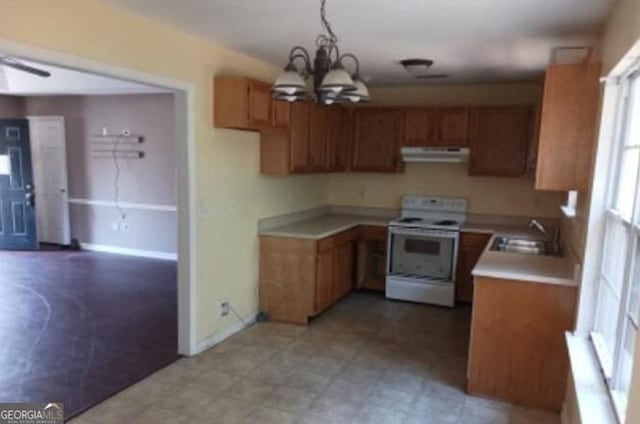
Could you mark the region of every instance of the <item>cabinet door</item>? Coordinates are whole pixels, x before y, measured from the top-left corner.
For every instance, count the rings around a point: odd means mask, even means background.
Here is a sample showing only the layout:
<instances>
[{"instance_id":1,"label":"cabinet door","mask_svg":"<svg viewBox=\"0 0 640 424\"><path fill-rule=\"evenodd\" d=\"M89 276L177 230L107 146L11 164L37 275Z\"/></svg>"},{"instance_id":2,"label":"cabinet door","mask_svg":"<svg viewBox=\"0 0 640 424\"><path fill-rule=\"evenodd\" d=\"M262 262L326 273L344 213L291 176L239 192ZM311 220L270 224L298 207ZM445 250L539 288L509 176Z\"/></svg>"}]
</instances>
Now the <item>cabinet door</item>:
<instances>
[{"instance_id":1,"label":"cabinet door","mask_svg":"<svg viewBox=\"0 0 640 424\"><path fill-rule=\"evenodd\" d=\"M286 101L281 101L273 100L272 107L272 126L280 128L284 128L288 127L290 118L290 103Z\"/></svg>"},{"instance_id":2,"label":"cabinet door","mask_svg":"<svg viewBox=\"0 0 640 424\"><path fill-rule=\"evenodd\" d=\"M290 147L290 166L292 172L306 171L308 167L310 153L309 148L309 122L310 104L305 102L295 102L290 105L290 123L289 127Z\"/></svg>"},{"instance_id":3,"label":"cabinet door","mask_svg":"<svg viewBox=\"0 0 640 424\"><path fill-rule=\"evenodd\" d=\"M489 234L477 233L471 233L463 232L460 238L460 248L458 258L456 281L456 301L468 302L472 302L473 296L473 277L471 273L478 261L491 237Z\"/></svg>"},{"instance_id":4,"label":"cabinet door","mask_svg":"<svg viewBox=\"0 0 640 424\"><path fill-rule=\"evenodd\" d=\"M354 273L354 247L350 241L335 247L334 254L335 273L333 294L334 302L345 296L352 291L353 287Z\"/></svg>"},{"instance_id":5,"label":"cabinet door","mask_svg":"<svg viewBox=\"0 0 640 424\"><path fill-rule=\"evenodd\" d=\"M399 147L403 138L403 112L393 109L362 109L356 111L355 122L355 136L352 163L352 169L356 171L375 172L397 172L399 163Z\"/></svg>"},{"instance_id":6,"label":"cabinet door","mask_svg":"<svg viewBox=\"0 0 640 424\"><path fill-rule=\"evenodd\" d=\"M435 144L441 146L466 146L469 142L469 111L465 108L446 108L438 111L438 129Z\"/></svg>"},{"instance_id":7,"label":"cabinet door","mask_svg":"<svg viewBox=\"0 0 640 424\"><path fill-rule=\"evenodd\" d=\"M433 111L429 109L410 109L405 112L405 129L404 146L415 147L421 147L433 145L435 137L435 121Z\"/></svg>"},{"instance_id":8,"label":"cabinet door","mask_svg":"<svg viewBox=\"0 0 640 424\"><path fill-rule=\"evenodd\" d=\"M350 118L349 111L341 107L332 107L328 109L327 118L327 169L334 172L345 171L348 165L348 161L350 134Z\"/></svg>"},{"instance_id":9,"label":"cabinet door","mask_svg":"<svg viewBox=\"0 0 640 424\"><path fill-rule=\"evenodd\" d=\"M553 190L562 191L587 189L589 185L594 135L597 121L600 91L599 77L600 71L600 64L588 65L553 65L548 68L546 73L540 123L535 189L540 190Z\"/></svg>"},{"instance_id":10,"label":"cabinet door","mask_svg":"<svg viewBox=\"0 0 640 424\"><path fill-rule=\"evenodd\" d=\"M271 110L272 104L271 85L259 81L251 80L248 87L249 93L248 112L249 124L255 126L264 126L268 127L272 125L272 112Z\"/></svg>"},{"instance_id":11,"label":"cabinet door","mask_svg":"<svg viewBox=\"0 0 640 424\"><path fill-rule=\"evenodd\" d=\"M315 309L315 313L317 314L325 310L327 307L333 303L334 257L334 249L327 249L327 250L319 252L317 257L316 276Z\"/></svg>"},{"instance_id":12,"label":"cabinet door","mask_svg":"<svg viewBox=\"0 0 640 424\"><path fill-rule=\"evenodd\" d=\"M473 110L471 114L470 131L471 151L469 173L473 175L502 176L519 176L525 174L528 148L531 132L531 108L525 107L510 107L508 108L478 108Z\"/></svg>"},{"instance_id":13,"label":"cabinet door","mask_svg":"<svg viewBox=\"0 0 640 424\"><path fill-rule=\"evenodd\" d=\"M460 250L457 269L456 288L456 300L464 302L472 302L473 296L473 278L472 271L483 252L483 248L469 247L462 246Z\"/></svg>"},{"instance_id":14,"label":"cabinet door","mask_svg":"<svg viewBox=\"0 0 640 424\"><path fill-rule=\"evenodd\" d=\"M328 108L325 106L314 104L311 107L309 141L309 151L310 155L309 160L309 164L310 168L317 171L326 169L327 131L327 112Z\"/></svg>"}]
</instances>

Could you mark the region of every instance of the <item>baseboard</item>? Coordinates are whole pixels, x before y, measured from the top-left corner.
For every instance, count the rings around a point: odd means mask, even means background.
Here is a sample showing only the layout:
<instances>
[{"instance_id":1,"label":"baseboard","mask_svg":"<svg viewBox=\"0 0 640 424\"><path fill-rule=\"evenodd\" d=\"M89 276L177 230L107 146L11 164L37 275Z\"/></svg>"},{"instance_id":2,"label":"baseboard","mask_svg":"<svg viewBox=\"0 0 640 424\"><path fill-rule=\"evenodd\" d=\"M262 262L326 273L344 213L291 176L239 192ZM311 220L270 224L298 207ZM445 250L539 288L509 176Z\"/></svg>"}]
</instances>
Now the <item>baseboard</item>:
<instances>
[{"instance_id":1,"label":"baseboard","mask_svg":"<svg viewBox=\"0 0 640 424\"><path fill-rule=\"evenodd\" d=\"M153 251L148 250L127 248L105 245L86 243L81 242L80 247L84 250L123 255L165 260L171 260L175 261L179 258L176 253Z\"/></svg>"},{"instance_id":2,"label":"baseboard","mask_svg":"<svg viewBox=\"0 0 640 424\"><path fill-rule=\"evenodd\" d=\"M239 332L252 325L256 323L255 314L252 317L244 319L244 322L238 321L225 329L218 332L209 336L200 342L197 347L195 354L196 355L201 353L220 343Z\"/></svg>"}]
</instances>

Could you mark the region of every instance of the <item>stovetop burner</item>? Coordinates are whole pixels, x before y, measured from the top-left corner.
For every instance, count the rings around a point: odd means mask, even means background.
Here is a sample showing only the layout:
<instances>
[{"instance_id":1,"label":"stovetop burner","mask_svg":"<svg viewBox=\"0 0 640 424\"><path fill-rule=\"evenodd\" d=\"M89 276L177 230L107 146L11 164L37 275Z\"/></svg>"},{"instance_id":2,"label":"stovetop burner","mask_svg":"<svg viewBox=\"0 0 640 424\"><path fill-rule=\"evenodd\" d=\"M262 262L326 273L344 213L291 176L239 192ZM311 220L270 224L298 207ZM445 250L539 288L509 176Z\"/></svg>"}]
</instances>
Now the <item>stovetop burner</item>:
<instances>
[{"instance_id":1,"label":"stovetop burner","mask_svg":"<svg viewBox=\"0 0 640 424\"><path fill-rule=\"evenodd\" d=\"M422 218L414 217L405 217L398 220L398 222L403 223L412 223L424 221L423 220Z\"/></svg>"},{"instance_id":2,"label":"stovetop burner","mask_svg":"<svg viewBox=\"0 0 640 424\"><path fill-rule=\"evenodd\" d=\"M442 220L434 222L434 225L450 226L458 224L458 222L454 220Z\"/></svg>"}]
</instances>

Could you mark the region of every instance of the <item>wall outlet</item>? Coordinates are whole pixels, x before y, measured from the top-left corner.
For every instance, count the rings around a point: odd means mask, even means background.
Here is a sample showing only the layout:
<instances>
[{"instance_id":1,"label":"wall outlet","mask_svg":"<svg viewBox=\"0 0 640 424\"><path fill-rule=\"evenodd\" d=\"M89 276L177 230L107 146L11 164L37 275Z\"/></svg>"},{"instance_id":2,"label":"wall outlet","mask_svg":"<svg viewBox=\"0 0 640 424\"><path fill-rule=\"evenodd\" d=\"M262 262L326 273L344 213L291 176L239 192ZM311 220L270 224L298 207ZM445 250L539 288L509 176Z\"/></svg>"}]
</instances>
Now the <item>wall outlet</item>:
<instances>
[{"instance_id":1,"label":"wall outlet","mask_svg":"<svg viewBox=\"0 0 640 424\"><path fill-rule=\"evenodd\" d=\"M129 231L130 229L130 225L128 221L124 220L120 223L120 228L124 231Z\"/></svg>"},{"instance_id":2,"label":"wall outlet","mask_svg":"<svg viewBox=\"0 0 640 424\"><path fill-rule=\"evenodd\" d=\"M221 315L222 317L227 316L229 315L230 309L229 301L227 300L223 300L220 305L221 307Z\"/></svg>"}]
</instances>

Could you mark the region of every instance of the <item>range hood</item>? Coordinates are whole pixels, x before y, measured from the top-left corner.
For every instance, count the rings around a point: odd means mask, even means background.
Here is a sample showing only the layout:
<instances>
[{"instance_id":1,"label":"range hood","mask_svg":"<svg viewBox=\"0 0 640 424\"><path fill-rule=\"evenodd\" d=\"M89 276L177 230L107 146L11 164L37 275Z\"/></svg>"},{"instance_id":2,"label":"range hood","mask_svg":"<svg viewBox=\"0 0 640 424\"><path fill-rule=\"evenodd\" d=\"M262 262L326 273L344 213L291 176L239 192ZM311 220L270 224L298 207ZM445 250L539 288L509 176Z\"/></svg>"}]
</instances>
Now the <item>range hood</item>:
<instances>
[{"instance_id":1,"label":"range hood","mask_svg":"<svg viewBox=\"0 0 640 424\"><path fill-rule=\"evenodd\" d=\"M441 162L454 163L467 162L469 154L469 148L455 147L403 147L401 150L401 155L404 162Z\"/></svg>"}]
</instances>

